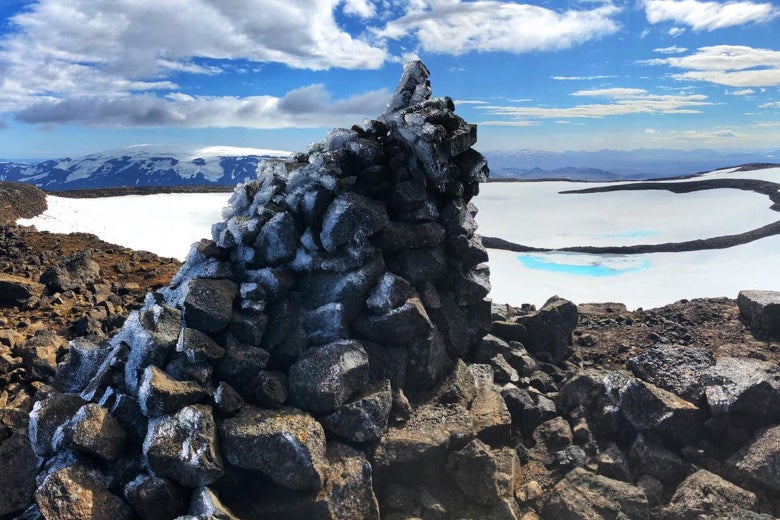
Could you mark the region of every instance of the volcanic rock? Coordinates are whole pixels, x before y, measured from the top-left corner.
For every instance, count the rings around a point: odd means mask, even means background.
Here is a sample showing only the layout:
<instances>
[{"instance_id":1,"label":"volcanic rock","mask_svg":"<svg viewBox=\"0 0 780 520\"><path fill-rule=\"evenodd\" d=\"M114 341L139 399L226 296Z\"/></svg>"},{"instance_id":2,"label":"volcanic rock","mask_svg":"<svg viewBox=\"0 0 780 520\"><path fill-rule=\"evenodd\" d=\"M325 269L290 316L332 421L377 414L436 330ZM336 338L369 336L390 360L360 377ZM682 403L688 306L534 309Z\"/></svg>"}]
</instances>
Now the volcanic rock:
<instances>
[{"instance_id":1,"label":"volcanic rock","mask_svg":"<svg viewBox=\"0 0 780 520\"><path fill-rule=\"evenodd\" d=\"M166 520L177 517L184 512L185 506L184 497L181 489L171 481L163 478L142 474L126 485L124 489L124 496L139 517L148 520Z\"/></svg>"},{"instance_id":2,"label":"volcanic rock","mask_svg":"<svg viewBox=\"0 0 780 520\"><path fill-rule=\"evenodd\" d=\"M101 278L99 265L92 258L92 249L86 249L66 258L59 262L57 266L52 267L46 271L41 275L40 282L46 285L51 292L62 292L70 290L79 290L84 288L88 285L100 282Z\"/></svg>"},{"instance_id":3,"label":"volcanic rock","mask_svg":"<svg viewBox=\"0 0 780 520\"><path fill-rule=\"evenodd\" d=\"M737 422L752 425L765 425L774 423L780 420L780 368L774 364L763 361L745 358L722 357L717 360L716 364L702 373L701 378L709 408L714 416L728 416Z\"/></svg>"},{"instance_id":4,"label":"volcanic rock","mask_svg":"<svg viewBox=\"0 0 780 520\"><path fill-rule=\"evenodd\" d=\"M17 429L8 439L0 441L0 465L3 469L0 473L0 517L25 509L31 500L36 487L35 478L38 469L37 464L37 459L29 440L26 429Z\"/></svg>"},{"instance_id":5,"label":"volcanic rock","mask_svg":"<svg viewBox=\"0 0 780 520\"><path fill-rule=\"evenodd\" d=\"M326 412L335 410L343 404L356 392L365 387L369 380L368 356L358 341L342 340L306 351L289 370L289 385L291 400L303 409L318 412Z\"/></svg>"},{"instance_id":6,"label":"volcanic rock","mask_svg":"<svg viewBox=\"0 0 780 520\"><path fill-rule=\"evenodd\" d=\"M765 488L774 493L780 493L780 426L762 429L756 435L751 442L727 460L727 465L729 469L738 479L752 485Z\"/></svg>"},{"instance_id":7,"label":"volcanic rock","mask_svg":"<svg viewBox=\"0 0 780 520\"><path fill-rule=\"evenodd\" d=\"M246 405L237 415L222 422L220 429L220 434L226 459L235 466L261 472L278 484L293 489L320 489L324 479L326 446L324 433L320 424L309 415L296 409L267 410Z\"/></svg>"},{"instance_id":8,"label":"volcanic rock","mask_svg":"<svg viewBox=\"0 0 780 520\"><path fill-rule=\"evenodd\" d=\"M766 333L771 336L780 338L780 292L774 291L754 291L740 291L737 301L742 315L752 327Z\"/></svg>"},{"instance_id":9,"label":"volcanic rock","mask_svg":"<svg viewBox=\"0 0 780 520\"><path fill-rule=\"evenodd\" d=\"M154 474L174 481L184 486L193 488L210 484L220 478L223 473L223 464L219 449L215 422L210 407L202 405L192 405L183 408L172 415L165 415L150 421L143 447L143 452L149 467Z\"/></svg>"},{"instance_id":10,"label":"volcanic rock","mask_svg":"<svg viewBox=\"0 0 780 520\"><path fill-rule=\"evenodd\" d=\"M568 473L555 487L548 497L543 510L544 517L558 520L603 519L615 519L646 520L651 518L646 496L642 490L629 484L590 473L580 468L576 468Z\"/></svg>"},{"instance_id":11,"label":"volcanic rock","mask_svg":"<svg viewBox=\"0 0 780 520\"><path fill-rule=\"evenodd\" d=\"M130 520L134 516L132 511L123 500L109 491L99 475L82 465L73 465L52 473L46 477L41 485L35 492L35 499L42 515L45 519L70 520L82 520L88 518L94 520Z\"/></svg>"},{"instance_id":12,"label":"volcanic rock","mask_svg":"<svg viewBox=\"0 0 780 520\"><path fill-rule=\"evenodd\" d=\"M714 357L708 350L681 346L654 346L641 354L628 360L627 365L636 377L669 391L694 404L700 404L704 395L704 390L700 380L701 374L715 363Z\"/></svg>"},{"instance_id":13,"label":"volcanic rock","mask_svg":"<svg viewBox=\"0 0 780 520\"><path fill-rule=\"evenodd\" d=\"M40 297L43 291L44 286L32 280L18 276L0 273L0 305L7 306L20 304L32 297Z\"/></svg>"},{"instance_id":14,"label":"volcanic rock","mask_svg":"<svg viewBox=\"0 0 780 520\"><path fill-rule=\"evenodd\" d=\"M80 408L68 422L61 426L59 431L55 435L55 446L79 451L106 461L113 461L121 455L126 441L127 436L117 420L109 414L106 409L96 404L88 403Z\"/></svg>"},{"instance_id":15,"label":"volcanic rock","mask_svg":"<svg viewBox=\"0 0 780 520\"><path fill-rule=\"evenodd\" d=\"M677 489L668 506L663 509L663 520L686 520L690 518L696 518L700 515L712 518L717 517L722 517L727 513L738 514L744 512L755 512L758 502L756 495L729 482L719 476L705 470L700 470L688 477Z\"/></svg>"},{"instance_id":16,"label":"volcanic rock","mask_svg":"<svg viewBox=\"0 0 780 520\"><path fill-rule=\"evenodd\" d=\"M578 313L576 305L565 299L554 296L547 301L538 311L517 318L516 322L525 327L526 331L522 341L527 350L538 357L545 354L554 362L560 362L571 354L571 334L577 324Z\"/></svg>"}]
</instances>

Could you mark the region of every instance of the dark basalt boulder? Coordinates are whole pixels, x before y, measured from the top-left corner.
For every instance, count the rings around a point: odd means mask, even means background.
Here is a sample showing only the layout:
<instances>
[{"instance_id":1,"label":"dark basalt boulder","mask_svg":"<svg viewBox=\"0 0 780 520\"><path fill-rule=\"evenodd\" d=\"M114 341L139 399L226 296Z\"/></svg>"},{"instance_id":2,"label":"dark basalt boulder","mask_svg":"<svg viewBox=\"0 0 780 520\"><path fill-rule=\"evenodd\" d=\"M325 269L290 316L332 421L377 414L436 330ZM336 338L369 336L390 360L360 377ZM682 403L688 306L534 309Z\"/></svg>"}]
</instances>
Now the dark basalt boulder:
<instances>
[{"instance_id":1,"label":"dark basalt boulder","mask_svg":"<svg viewBox=\"0 0 780 520\"><path fill-rule=\"evenodd\" d=\"M41 275L40 282L45 285L52 293L83 289L89 285L101 282L100 267L92 258L92 249L86 249L64 259L58 263L58 265L50 268Z\"/></svg>"},{"instance_id":2,"label":"dark basalt boulder","mask_svg":"<svg viewBox=\"0 0 780 520\"><path fill-rule=\"evenodd\" d=\"M277 484L293 489L320 489L324 480L326 443L324 432L321 425L311 416L299 410L288 408L276 411L246 406L237 415L222 422L220 429L220 435L226 460L237 467L257 471L267 476Z\"/></svg>"},{"instance_id":3,"label":"dark basalt boulder","mask_svg":"<svg viewBox=\"0 0 780 520\"><path fill-rule=\"evenodd\" d=\"M562 520L577 520L595 518L611 519L648 520L650 516L650 511L645 493L641 489L630 484L590 473L580 468L576 468L567 474L555 487L550 494L543 510L544 517Z\"/></svg>"},{"instance_id":4,"label":"dark basalt boulder","mask_svg":"<svg viewBox=\"0 0 780 520\"><path fill-rule=\"evenodd\" d=\"M776 291L766 291L746 290L739 293L737 300L741 315L749 323L751 327L772 337L776 338L780 338L780 292Z\"/></svg>"}]
</instances>

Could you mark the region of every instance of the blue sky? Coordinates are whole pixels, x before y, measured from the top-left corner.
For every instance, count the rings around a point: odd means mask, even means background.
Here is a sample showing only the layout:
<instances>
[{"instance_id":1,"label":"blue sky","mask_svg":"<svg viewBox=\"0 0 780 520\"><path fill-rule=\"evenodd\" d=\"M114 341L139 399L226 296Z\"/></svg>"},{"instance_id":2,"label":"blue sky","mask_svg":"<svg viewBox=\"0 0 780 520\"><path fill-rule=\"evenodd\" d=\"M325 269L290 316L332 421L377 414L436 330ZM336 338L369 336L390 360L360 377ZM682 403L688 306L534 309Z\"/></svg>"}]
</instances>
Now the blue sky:
<instances>
[{"instance_id":1,"label":"blue sky","mask_svg":"<svg viewBox=\"0 0 780 520\"><path fill-rule=\"evenodd\" d=\"M323 137L329 127L350 125L381 112L406 60L420 57L430 69L434 94L455 98L458 114L479 125L480 150L518 149L577 150L653 148L780 149L780 4L765 1L643 0L498 1L427 0L1 0L0 5L0 158L39 158L73 156L142 143L245 146L298 150Z\"/></svg>"}]
</instances>

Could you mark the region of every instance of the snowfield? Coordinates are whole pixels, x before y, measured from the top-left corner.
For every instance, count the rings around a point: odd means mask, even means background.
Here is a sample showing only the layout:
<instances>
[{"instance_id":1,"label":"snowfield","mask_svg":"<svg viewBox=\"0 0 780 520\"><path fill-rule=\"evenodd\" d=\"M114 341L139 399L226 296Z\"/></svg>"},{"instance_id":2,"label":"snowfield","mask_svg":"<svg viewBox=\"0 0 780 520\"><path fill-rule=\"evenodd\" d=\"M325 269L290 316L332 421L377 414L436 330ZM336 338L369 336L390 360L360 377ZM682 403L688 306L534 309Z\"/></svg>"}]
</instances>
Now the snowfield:
<instances>
[{"instance_id":1,"label":"snowfield","mask_svg":"<svg viewBox=\"0 0 780 520\"><path fill-rule=\"evenodd\" d=\"M134 249L150 251L161 256L184 260L192 243L211 235L211 225L222 220L221 209L226 206L231 193L181 193L177 194L135 195L86 199L75 199L46 195L48 209L36 218L19 220L18 224L35 226L38 230L59 233L80 232L91 233L108 242Z\"/></svg>"},{"instance_id":2,"label":"snowfield","mask_svg":"<svg viewBox=\"0 0 780 520\"><path fill-rule=\"evenodd\" d=\"M680 194L660 190L644 191L627 191L580 194L562 194L561 191L584 189L611 185L602 183L548 182L525 182L521 183L488 183L482 185L476 201L479 211L477 218L482 235L497 237L522 245L543 248L556 248L578 246L618 246L686 241L742 233L780 220L780 214L770 209L772 202L764 195L752 192L729 189L717 189Z\"/></svg>"},{"instance_id":3,"label":"snowfield","mask_svg":"<svg viewBox=\"0 0 780 520\"><path fill-rule=\"evenodd\" d=\"M771 203L765 195L731 189L719 189L680 194L663 191L634 191L588 194L559 194L560 191L600 186L605 184L560 182L484 183L476 200L480 233L529 246L552 248L585 245L626 245L677 242L740 233L780 220L780 213L769 209ZM497 302L542 304L555 293L577 303L614 301L624 303L630 308L653 308L685 298L725 296L735 298L740 289L780 290L780 235L728 249L634 255L592 255L561 252L524 254L489 249L493 300ZM19 221L21 225L35 225L39 230L63 233L75 231L93 233L106 241L183 260L193 242L210 235L211 224L222 220L221 212L231 194L225 193L167 194L86 199L75 199L47 196L48 210L38 217ZM780 168L747 172L717 171L695 179L734 177L780 182Z\"/></svg>"}]
</instances>

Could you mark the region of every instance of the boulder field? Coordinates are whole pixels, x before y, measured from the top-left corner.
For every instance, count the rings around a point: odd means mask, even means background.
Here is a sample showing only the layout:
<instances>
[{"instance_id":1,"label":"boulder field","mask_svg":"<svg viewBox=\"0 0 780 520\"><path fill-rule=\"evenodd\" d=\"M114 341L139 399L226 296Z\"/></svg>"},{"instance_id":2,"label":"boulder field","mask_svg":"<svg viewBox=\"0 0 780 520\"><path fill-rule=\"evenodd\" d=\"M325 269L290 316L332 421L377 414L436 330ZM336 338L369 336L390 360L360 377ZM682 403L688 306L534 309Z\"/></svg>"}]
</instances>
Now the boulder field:
<instances>
[{"instance_id":1,"label":"boulder field","mask_svg":"<svg viewBox=\"0 0 780 520\"><path fill-rule=\"evenodd\" d=\"M256 181L238 186L209 240L198 242L169 285L149 293L116 331L93 316L95 333L65 342L48 331L26 338L8 336L0 361L5 400L0 405L0 518L43 519L517 519L773 518L780 513L780 370L770 356L741 357L690 343L690 333L670 342L671 332L617 363L585 364L583 351L601 341L597 326L587 333L575 329L587 319L609 329L612 309L580 306L555 296L539 309L491 304L487 254L476 231L474 198L489 172L484 158L473 149L477 129L456 115L450 98L433 98L424 64L409 63L385 113L357 128L333 130L326 139L288 161L266 162ZM0 281L1 305L23 305L56 294L78 294L101 285L101 270L89 253L76 253L44 271L36 282L13 274ZM777 293L744 291L739 307L770 353L775 351Z\"/></svg>"}]
</instances>

